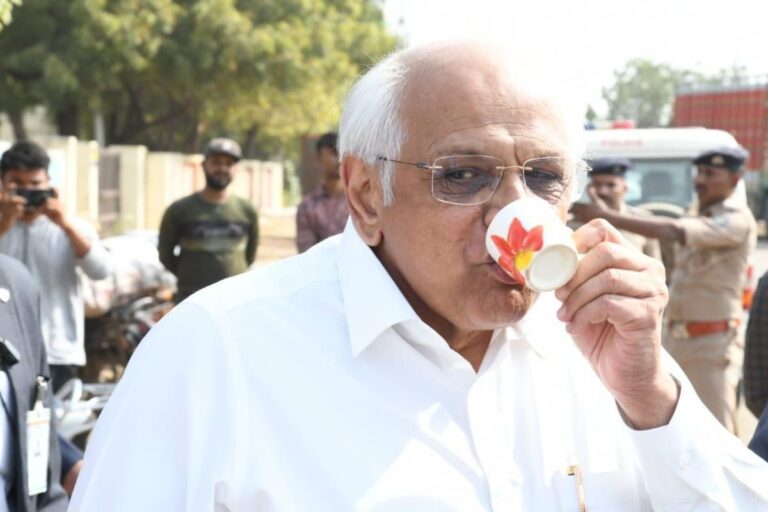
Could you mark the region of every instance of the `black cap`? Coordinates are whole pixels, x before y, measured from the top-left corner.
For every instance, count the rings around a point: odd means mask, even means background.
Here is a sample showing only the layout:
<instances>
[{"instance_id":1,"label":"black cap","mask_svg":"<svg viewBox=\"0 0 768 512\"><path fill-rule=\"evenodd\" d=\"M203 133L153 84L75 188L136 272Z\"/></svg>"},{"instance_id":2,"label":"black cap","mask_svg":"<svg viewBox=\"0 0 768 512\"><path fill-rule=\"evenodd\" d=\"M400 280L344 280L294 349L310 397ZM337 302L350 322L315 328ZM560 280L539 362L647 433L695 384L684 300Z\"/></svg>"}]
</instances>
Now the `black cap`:
<instances>
[{"instance_id":1,"label":"black cap","mask_svg":"<svg viewBox=\"0 0 768 512\"><path fill-rule=\"evenodd\" d=\"M704 165L714 167L726 168L732 171L740 171L749 155L748 151L740 147L723 147L706 151L693 160L693 165Z\"/></svg>"},{"instance_id":2,"label":"black cap","mask_svg":"<svg viewBox=\"0 0 768 512\"><path fill-rule=\"evenodd\" d=\"M632 168L632 164L628 159L622 158L605 158L601 158L590 161L591 175L610 175L622 177L624 176L627 170Z\"/></svg>"},{"instance_id":3,"label":"black cap","mask_svg":"<svg viewBox=\"0 0 768 512\"><path fill-rule=\"evenodd\" d=\"M204 155L207 157L213 154L221 154L230 156L236 160L240 160L242 156L241 148L237 142L231 139L225 138L213 138L208 144L205 150Z\"/></svg>"}]
</instances>

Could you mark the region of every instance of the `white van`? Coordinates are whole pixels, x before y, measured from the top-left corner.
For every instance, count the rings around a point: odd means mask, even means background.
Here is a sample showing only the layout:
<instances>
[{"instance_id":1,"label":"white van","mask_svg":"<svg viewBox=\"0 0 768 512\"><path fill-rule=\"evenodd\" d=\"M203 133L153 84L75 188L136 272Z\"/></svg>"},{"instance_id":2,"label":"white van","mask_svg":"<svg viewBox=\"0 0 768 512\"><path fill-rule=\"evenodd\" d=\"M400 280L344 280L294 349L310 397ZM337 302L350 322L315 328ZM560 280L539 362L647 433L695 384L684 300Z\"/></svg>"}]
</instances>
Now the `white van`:
<instances>
[{"instance_id":1,"label":"white van","mask_svg":"<svg viewBox=\"0 0 768 512\"><path fill-rule=\"evenodd\" d=\"M705 151L721 147L735 147L740 146L731 134L721 130L702 128L660 128L656 129L620 129L592 130L586 132L586 158L619 157L630 159L634 167L626 173L628 189L625 200L628 204L646 209L656 214L677 218L683 215L695 201L693 178L696 170L691 161ZM750 261L745 276L743 290L743 306L747 311L750 306L755 283L753 266ZM662 243L662 254L669 278L673 267L673 246ZM747 203L746 187L742 178L739 182L735 195Z\"/></svg>"},{"instance_id":2,"label":"white van","mask_svg":"<svg viewBox=\"0 0 768 512\"><path fill-rule=\"evenodd\" d=\"M676 217L682 215L695 199L693 180L695 169L691 161L704 151L720 147L737 147L738 143L730 133L720 130L701 128L661 128L657 129L622 129L592 130L586 132L586 158L621 157L632 161L633 167L626 175L628 190L626 201L630 205L643 207L656 213ZM740 183L741 193L746 201L746 191L742 179Z\"/></svg>"}]
</instances>

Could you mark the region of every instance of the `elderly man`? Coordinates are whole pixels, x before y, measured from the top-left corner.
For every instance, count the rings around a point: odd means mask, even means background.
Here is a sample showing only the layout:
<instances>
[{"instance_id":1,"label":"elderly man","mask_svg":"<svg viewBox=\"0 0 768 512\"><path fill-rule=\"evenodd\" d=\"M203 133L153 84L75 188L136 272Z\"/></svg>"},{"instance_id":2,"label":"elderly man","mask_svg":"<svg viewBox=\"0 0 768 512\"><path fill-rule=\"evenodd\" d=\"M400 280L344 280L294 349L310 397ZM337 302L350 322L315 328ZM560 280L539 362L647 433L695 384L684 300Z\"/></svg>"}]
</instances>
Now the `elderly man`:
<instances>
[{"instance_id":1,"label":"elderly man","mask_svg":"<svg viewBox=\"0 0 768 512\"><path fill-rule=\"evenodd\" d=\"M573 235L584 255L574 279L556 293L539 296L511 280L489 256L483 243L489 222L504 205L528 193L544 198L563 219L574 191L575 134L552 103L522 86L507 56L475 45L445 43L398 52L372 68L352 90L340 124L341 173L352 217L345 231L304 254L210 288L176 308L143 342L94 432L71 510L463 511L578 510L587 507L607 511L692 510L698 508L754 511L768 506L768 466L720 426L698 400L689 383L660 348L660 316L667 297L660 263L635 250L608 224L597 220Z\"/></svg>"}]
</instances>

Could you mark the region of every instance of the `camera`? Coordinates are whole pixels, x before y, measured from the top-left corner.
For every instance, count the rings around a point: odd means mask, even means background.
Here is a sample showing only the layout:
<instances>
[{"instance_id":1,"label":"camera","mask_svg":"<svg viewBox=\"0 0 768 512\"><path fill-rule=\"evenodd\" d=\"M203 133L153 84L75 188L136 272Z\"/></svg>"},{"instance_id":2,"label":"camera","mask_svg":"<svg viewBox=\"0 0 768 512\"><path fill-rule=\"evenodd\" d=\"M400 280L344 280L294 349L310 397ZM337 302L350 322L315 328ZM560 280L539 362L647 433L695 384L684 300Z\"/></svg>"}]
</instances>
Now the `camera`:
<instances>
[{"instance_id":1,"label":"camera","mask_svg":"<svg viewBox=\"0 0 768 512\"><path fill-rule=\"evenodd\" d=\"M15 195L25 198L26 202L26 208L31 209L36 209L43 206L48 198L54 196L53 189L23 189L16 189Z\"/></svg>"}]
</instances>

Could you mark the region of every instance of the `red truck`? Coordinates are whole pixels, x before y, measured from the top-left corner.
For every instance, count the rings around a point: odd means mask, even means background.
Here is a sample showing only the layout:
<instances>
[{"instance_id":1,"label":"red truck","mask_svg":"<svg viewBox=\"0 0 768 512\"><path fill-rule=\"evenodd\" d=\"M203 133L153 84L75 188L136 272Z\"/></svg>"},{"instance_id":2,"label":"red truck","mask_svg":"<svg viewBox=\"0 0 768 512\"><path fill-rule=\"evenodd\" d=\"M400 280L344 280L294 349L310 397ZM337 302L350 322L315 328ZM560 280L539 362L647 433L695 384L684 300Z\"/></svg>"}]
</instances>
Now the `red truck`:
<instances>
[{"instance_id":1,"label":"red truck","mask_svg":"<svg viewBox=\"0 0 768 512\"><path fill-rule=\"evenodd\" d=\"M693 84L682 87L676 94L671 125L675 127L689 127L696 126L727 131L733 135L740 144L751 152L746 167L748 171L745 177L751 205L757 218L765 220L768 216L768 195L765 191L768 187L768 76L741 80L737 83L726 85Z\"/></svg>"}]
</instances>

